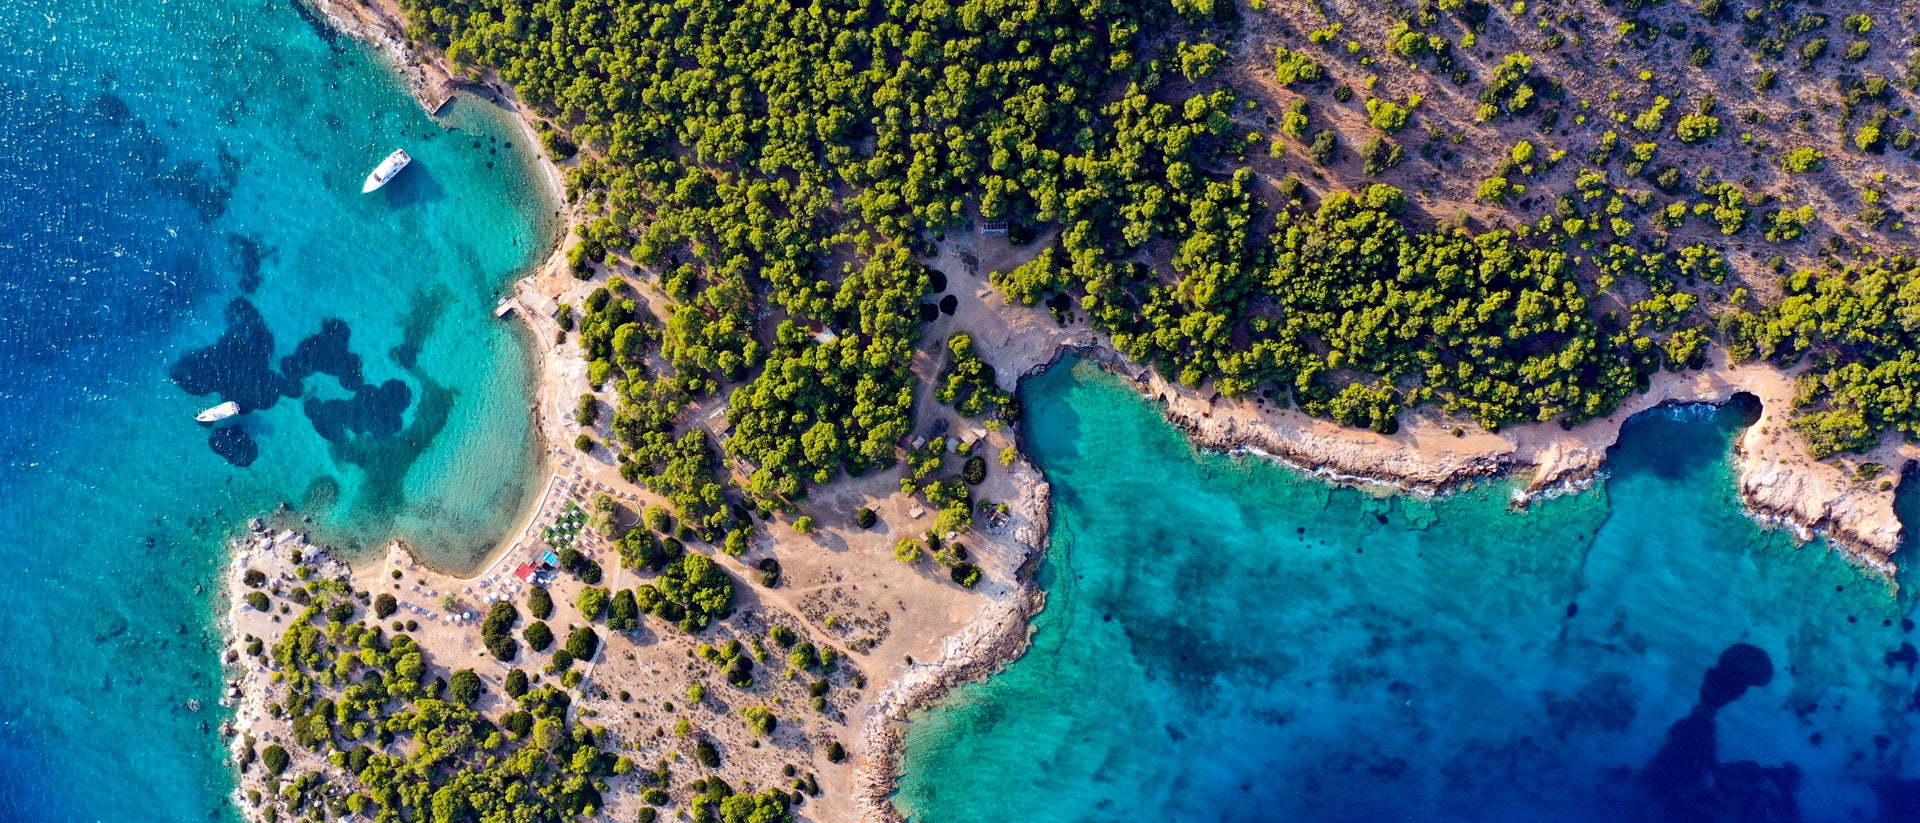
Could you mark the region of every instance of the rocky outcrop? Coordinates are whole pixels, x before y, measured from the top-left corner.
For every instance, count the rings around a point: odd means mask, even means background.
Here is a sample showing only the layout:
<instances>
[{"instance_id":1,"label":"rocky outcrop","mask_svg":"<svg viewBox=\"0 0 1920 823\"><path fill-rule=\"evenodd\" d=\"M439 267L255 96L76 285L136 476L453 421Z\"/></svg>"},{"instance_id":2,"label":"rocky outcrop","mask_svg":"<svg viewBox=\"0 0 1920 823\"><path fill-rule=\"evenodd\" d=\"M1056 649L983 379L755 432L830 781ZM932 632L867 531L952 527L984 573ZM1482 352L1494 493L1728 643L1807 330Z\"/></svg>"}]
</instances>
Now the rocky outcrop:
<instances>
[{"instance_id":1,"label":"rocky outcrop","mask_svg":"<svg viewBox=\"0 0 1920 823\"><path fill-rule=\"evenodd\" d=\"M1895 571L1893 559L1905 535L1894 508L1894 486L1900 466L1912 460L1903 449L1892 450L1900 457L1886 486L1850 475L1842 469L1824 463L1794 463L1771 459L1768 451L1742 449L1740 491L1743 502L1754 513L1792 527L1803 540L1821 532L1849 552L1850 557L1891 579Z\"/></svg>"},{"instance_id":2,"label":"rocky outcrop","mask_svg":"<svg viewBox=\"0 0 1920 823\"><path fill-rule=\"evenodd\" d=\"M255 610L247 601L248 592L292 590L308 579L348 579L351 569L325 549L310 542L307 535L290 531L268 532L249 523L251 535L234 540L224 582L229 604L219 623L224 637L222 658L227 677L227 692L222 702L233 706L233 717L221 726L237 775L232 801L251 820L259 809L249 798L250 793L271 793L266 772L253 763L257 750L276 743L286 743L292 739L290 719L272 714L268 707L282 695L273 673L277 666L269 657L249 655L245 649L251 639L269 637L279 626L279 615ZM296 764L311 769L320 767L318 756L301 746L286 745ZM246 584L248 570L259 572L259 587ZM304 578L298 572L303 566L310 570Z\"/></svg>"},{"instance_id":3,"label":"rocky outcrop","mask_svg":"<svg viewBox=\"0 0 1920 823\"><path fill-rule=\"evenodd\" d=\"M1038 375L1069 354L1090 359L1130 381L1145 396L1160 403L1167 419L1203 448L1260 453L1337 482L1376 483L1416 492L1440 492L1477 479L1529 471L1528 498L1590 483L1601 473L1626 421L1635 415L1665 405L1702 403L1722 405L1745 393L1759 399L1762 416L1738 441L1739 490L1745 504L1759 517L1790 525L1803 538L1825 534L1854 561L1888 576L1904 533L1892 507L1901 469L1920 457L1920 451L1892 435L1873 452L1822 461L1810 458L1806 441L1792 427L1797 372L1762 363L1733 364L1719 351L1705 369L1654 375L1646 391L1628 398L1612 415L1567 428L1555 423L1521 425L1494 432L1425 407L1402 415L1398 432L1387 434L1346 427L1257 399L1233 399L1169 381L1151 368L1126 360L1103 336L1082 326L1061 327L1041 312L986 295L978 307L963 304L961 311L983 357L1007 374ZM955 255L943 251L936 264Z\"/></svg>"},{"instance_id":4,"label":"rocky outcrop","mask_svg":"<svg viewBox=\"0 0 1920 823\"><path fill-rule=\"evenodd\" d=\"M1032 619L1044 607L1045 596L1034 582L1034 572L1043 557L1050 526L1050 487L1035 468L1023 458L1017 470L1031 476L1021 499L1010 504L1014 510L1030 515L1014 540L1026 550L1026 557L1008 590L991 600L972 623L945 644L940 659L914 666L878 694L861 728L859 758L853 778L854 806L861 820L870 823L898 823L904 819L889 799L897 785L903 746L899 728L912 712L931 706L959 684L984 678L1024 653L1029 646Z\"/></svg>"},{"instance_id":5,"label":"rocky outcrop","mask_svg":"<svg viewBox=\"0 0 1920 823\"><path fill-rule=\"evenodd\" d=\"M407 40L403 14L391 0L298 0L309 7L340 32L370 45L386 54L405 80L412 95L429 114L435 114L452 98L455 89L466 84L437 60L421 54Z\"/></svg>"}]
</instances>

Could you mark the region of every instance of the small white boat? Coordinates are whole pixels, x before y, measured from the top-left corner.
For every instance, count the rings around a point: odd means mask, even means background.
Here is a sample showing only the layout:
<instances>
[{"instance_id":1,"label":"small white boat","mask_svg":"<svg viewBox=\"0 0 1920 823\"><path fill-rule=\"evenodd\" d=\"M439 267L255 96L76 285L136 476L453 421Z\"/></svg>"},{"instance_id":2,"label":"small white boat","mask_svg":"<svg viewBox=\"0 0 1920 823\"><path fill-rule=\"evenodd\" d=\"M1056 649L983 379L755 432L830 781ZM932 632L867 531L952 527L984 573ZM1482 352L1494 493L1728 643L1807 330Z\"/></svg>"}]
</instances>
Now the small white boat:
<instances>
[{"instance_id":1,"label":"small white boat","mask_svg":"<svg viewBox=\"0 0 1920 823\"><path fill-rule=\"evenodd\" d=\"M381 188L389 182L411 162L411 157L403 150L396 150L380 163L365 179L362 192L369 193Z\"/></svg>"},{"instance_id":2,"label":"small white boat","mask_svg":"<svg viewBox=\"0 0 1920 823\"><path fill-rule=\"evenodd\" d=\"M236 402L228 401L202 411L195 417L196 421L204 423L214 422L232 417L240 413L240 408Z\"/></svg>"}]
</instances>

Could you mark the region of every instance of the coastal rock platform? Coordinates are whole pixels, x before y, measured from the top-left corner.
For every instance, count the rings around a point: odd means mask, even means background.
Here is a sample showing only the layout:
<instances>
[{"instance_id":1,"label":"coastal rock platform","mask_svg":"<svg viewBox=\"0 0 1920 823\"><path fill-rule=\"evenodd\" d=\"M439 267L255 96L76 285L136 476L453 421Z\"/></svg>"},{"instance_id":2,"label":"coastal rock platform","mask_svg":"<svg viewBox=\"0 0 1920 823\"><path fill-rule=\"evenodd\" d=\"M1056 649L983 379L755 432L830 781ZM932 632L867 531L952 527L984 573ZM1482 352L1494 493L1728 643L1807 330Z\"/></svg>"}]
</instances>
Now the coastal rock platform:
<instances>
[{"instance_id":1,"label":"coastal rock platform","mask_svg":"<svg viewBox=\"0 0 1920 823\"><path fill-rule=\"evenodd\" d=\"M1403 415L1397 433L1385 434L1344 426L1260 399L1235 399L1170 381L1149 367L1130 362L1084 322L1061 325L1034 308L1009 304L986 283L985 272L1012 268L1046 247L1044 239L1018 249L1001 240L970 238L946 244L930 263L975 290L963 296L955 324L971 332L984 358L1005 374L1035 375L1069 354L1091 359L1132 381L1141 393L1160 402L1169 421L1187 432L1198 446L1223 451L1252 450L1338 482L1373 484L1421 493L1439 493L1468 482L1512 474L1527 477L1527 498L1585 485L1600 474L1625 422L1637 414L1668 405L1724 404L1745 393L1759 400L1761 416L1739 441L1740 494L1754 515L1790 526L1803 540L1824 533L1855 561L1889 578L1904 533L1892 506L1903 468L1920 458L1920 450L1891 434L1871 453L1816 460L1790 422L1796 395L1795 372L1764 363L1733 363L1718 349L1705 369L1655 374L1647 391L1628 398L1613 414L1568 428L1551 421L1492 431L1426 406Z\"/></svg>"}]
</instances>

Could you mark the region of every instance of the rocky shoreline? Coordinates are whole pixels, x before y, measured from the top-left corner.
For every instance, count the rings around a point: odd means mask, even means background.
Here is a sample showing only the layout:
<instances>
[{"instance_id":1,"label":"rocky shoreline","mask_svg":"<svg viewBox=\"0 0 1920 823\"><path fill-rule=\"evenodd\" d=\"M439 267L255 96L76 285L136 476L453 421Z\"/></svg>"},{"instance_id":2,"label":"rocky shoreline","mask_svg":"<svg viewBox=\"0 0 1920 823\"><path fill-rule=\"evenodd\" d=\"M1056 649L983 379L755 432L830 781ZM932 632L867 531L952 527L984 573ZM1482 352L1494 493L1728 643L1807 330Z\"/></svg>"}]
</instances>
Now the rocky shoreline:
<instances>
[{"instance_id":1,"label":"rocky shoreline","mask_svg":"<svg viewBox=\"0 0 1920 823\"><path fill-rule=\"evenodd\" d=\"M429 115L437 114L461 87L471 85L446 68L439 60L423 57L407 40L401 11L395 6L375 0L295 0L304 4L339 32L369 45L383 53L407 82L409 92Z\"/></svg>"},{"instance_id":2,"label":"rocky shoreline","mask_svg":"<svg viewBox=\"0 0 1920 823\"><path fill-rule=\"evenodd\" d=\"M1029 552L1014 578L1011 594L990 603L973 623L947 641L940 659L913 668L877 696L861 729L861 749L865 754L853 777L854 804L860 820L870 823L901 823L905 819L889 798L898 785L904 748L900 727L913 712L933 706L962 683L982 680L1025 653L1030 644L1032 620L1044 606L1046 597L1035 582L1035 571L1045 555L1047 537L1050 533L1050 485L1040 478L1027 485L1025 497L1013 504L1015 508L1036 513L1032 523L1014 536ZM1039 477L1039 471L1023 457L1021 467Z\"/></svg>"},{"instance_id":3,"label":"rocky shoreline","mask_svg":"<svg viewBox=\"0 0 1920 823\"><path fill-rule=\"evenodd\" d=\"M1892 507L1903 469L1920 459L1920 450L1891 432L1869 453L1814 460L1790 422L1797 394L1797 372L1762 363L1730 363L1723 349L1701 370L1655 374L1645 392L1630 397L1611 415L1568 428L1552 423L1520 425L1496 433L1425 407L1403 415L1399 432L1389 435L1346 427L1255 399L1234 400L1177 385L1147 366L1128 361L1099 333L1083 325L1061 327L1041 313L1023 306L1008 306L996 295L983 298L973 335L983 355L1000 370L1027 377L1042 373L1069 355L1088 359L1129 381L1200 448L1262 455L1333 482L1378 486L1418 494L1439 494L1471 482L1529 472L1519 504L1591 485L1604 471L1608 455L1630 417L1659 407L1700 403L1721 406L1744 394L1758 398L1762 415L1737 442L1738 493L1743 504L1758 521L1788 525L1802 541L1825 535L1850 561L1891 582L1893 559L1905 534ZM934 262L954 277L955 260L972 252L945 248Z\"/></svg>"},{"instance_id":4,"label":"rocky shoreline","mask_svg":"<svg viewBox=\"0 0 1920 823\"><path fill-rule=\"evenodd\" d=\"M1871 453L1823 463L1807 456L1805 441L1789 427L1793 383L1791 374L1766 365L1733 366L1722 361L1701 372L1659 375L1650 391L1632 398L1611 416L1562 431L1552 423L1518 427L1511 435L1479 434L1497 441L1489 445L1433 449L1430 444L1452 438L1450 421L1411 420L1404 434L1385 436L1350 430L1316 436L1311 422L1294 429L1248 418L1244 403L1229 409L1172 385L1148 368L1128 364L1105 346L1093 357L1106 367L1134 380L1144 394L1159 399L1167 419L1201 447L1227 452L1251 450L1333 481L1384 485L1408 492L1438 493L1478 480L1531 471L1521 503L1591 484L1600 475L1626 421L1634 415L1667 406L1697 404L1723 406L1743 394L1759 398L1762 415L1736 443L1739 499L1757 521L1788 524L1801 541L1825 536L1853 562L1891 580L1903 530L1892 508L1902 468L1920 455L1894 438ZM1881 466L1863 475L1860 466Z\"/></svg>"},{"instance_id":5,"label":"rocky shoreline","mask_svg":"<svg viewBox=\"0 0 1920 823\"><path fill-rule=\"evenodd\" d=\"M274 731L268 707L275 695L272 668L251 666L245 649L263 619L278 622L279 616L257 611L247 603L243 593L260 588L290 586L297 582L295 570L303 564L316 570L318 578L344 580L350 578L352 570L323 547L312 543L305 534L289 530L269 531L257 518L249 524L249 534L230 541L230 559L221 584L229 606L220 616L219 627L223 635L222 663L227 675L224 704L232 706L233 714L222 726L222 735L227 738L230 763L249 763L258 756L257 749L282 742L280 732ZM239 769L231 798L236 810L256 807L255 798L267 788L260 769ZM315 769L319 762L300 746L285 746L295 765ZM250 569L261 573L265 582L261 587L248 586L245 577Z\"/></svg>"}]
</instances>

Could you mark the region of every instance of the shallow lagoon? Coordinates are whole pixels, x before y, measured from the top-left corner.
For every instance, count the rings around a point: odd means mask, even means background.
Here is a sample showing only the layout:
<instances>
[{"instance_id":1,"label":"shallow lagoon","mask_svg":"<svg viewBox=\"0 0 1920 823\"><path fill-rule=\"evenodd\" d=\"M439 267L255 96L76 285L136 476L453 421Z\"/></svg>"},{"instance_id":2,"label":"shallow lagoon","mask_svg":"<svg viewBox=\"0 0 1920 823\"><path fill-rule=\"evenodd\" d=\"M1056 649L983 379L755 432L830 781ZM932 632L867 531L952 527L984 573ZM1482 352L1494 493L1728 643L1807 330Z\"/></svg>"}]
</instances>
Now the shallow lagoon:
<instances>
[{"instance_id":1,"label":"shallow lagoon","mask_svg":"<svg viewBox=\"0 0 1920 823\"><path fill-rule=\"evenodd\" d=\"M1510 511L1511 483L1492 483L1434 499L1339 488L1260 458L1197 454L1145 401L1095 366L1076 362L1027 384L1027 443L1054 483L1055 535L1039 580L1049 594L1030 652L987 682L964 687L910 725L899 803L914 821L1331 820L1914 819L1916 689L1908 599L1854 569L1820 542L1797 547L1785 532L1758 527L1737 508L1730 442L1752 410L1686 407L1657 410L1631 422L1605 479L1590 490Z\"/></svg>"},{"instance_id":2,"label":"shallow lagoon","mask_svg":"<svg viewBox=\"0 0 1920 823\"><path fill-rule=\"evenodd\" d=\"M0 247L0 603L0 820L175 821L224 817L232 779L222 760L214 597L224 542L246 519L287 501L329 541L365 552L401 535L444 566L471 566L525 509L537 453L526 404L531 368L522 331L488 314L509 283L543 255L556 231L552 205L509 121L480 102L456 101L442 127L427 118L375 55L318 27L283 0L32 0L0 6ZM203 376L235 392L327 328L333 374L311 373L232 423L257 454L242 468L217 455L192 415L224 398L184 391L175 364L226 334L237 299L253 308L266 355L201 359ZM417 159L388 189L362 197L360 178L395 146ZM388 391L355 397L356 380Z\"/></svg>"}]
</instances>

